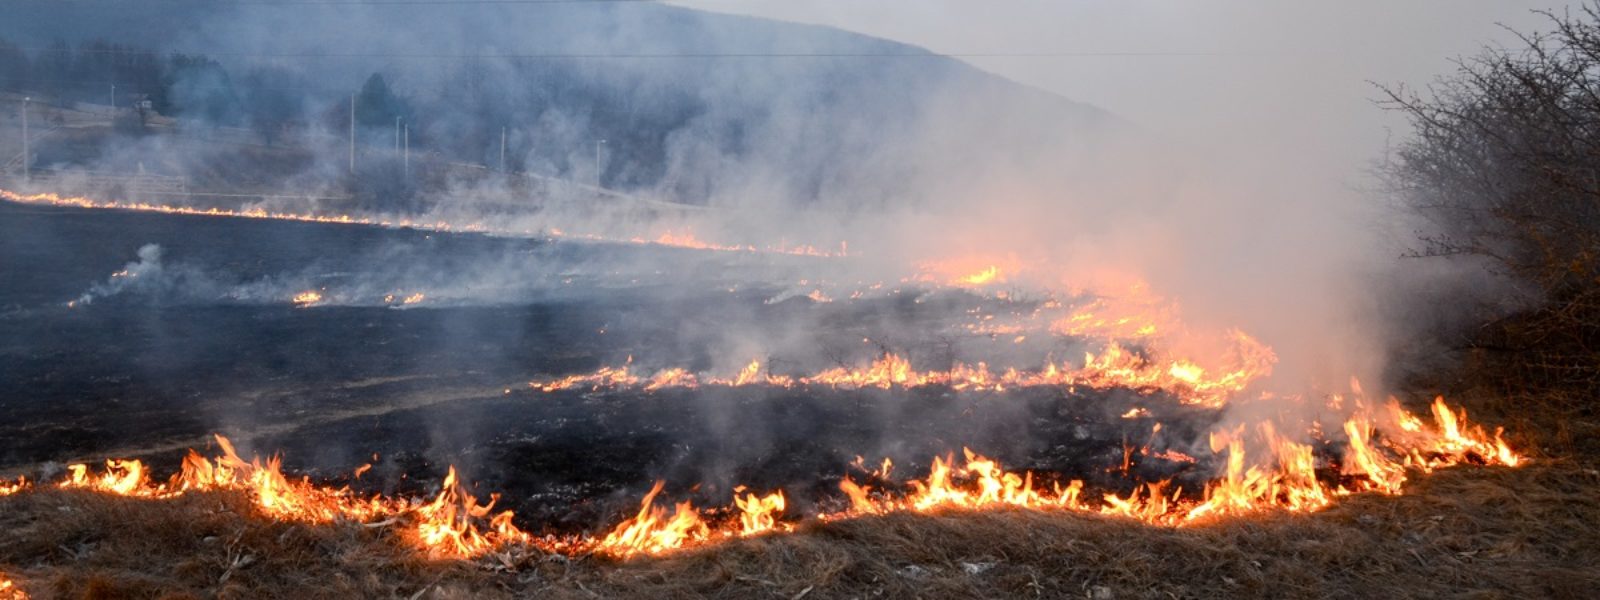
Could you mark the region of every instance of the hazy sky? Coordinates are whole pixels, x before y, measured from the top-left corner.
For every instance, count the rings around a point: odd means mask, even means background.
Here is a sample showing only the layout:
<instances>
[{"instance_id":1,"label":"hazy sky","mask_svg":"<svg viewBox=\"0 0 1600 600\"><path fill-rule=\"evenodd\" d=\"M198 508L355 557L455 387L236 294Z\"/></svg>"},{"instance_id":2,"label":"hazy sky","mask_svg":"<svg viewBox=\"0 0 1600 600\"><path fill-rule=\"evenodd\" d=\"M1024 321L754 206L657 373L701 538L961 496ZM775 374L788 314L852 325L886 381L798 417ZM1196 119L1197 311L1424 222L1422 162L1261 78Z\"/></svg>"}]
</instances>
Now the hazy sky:
<instances>
[{"instance_id":1,"label":"hazy sky","mask_svg":"<svg viewBox=\"0 0 1600 600\"><path fill-rule=\"evenodd\" d=\"M1176 55L1006 57L967 58L981 68L1117 112L1161 133L1199 145L1222 136L1232 141L1251 140L1264 152L1290 151L1347 164L1363 162L1382 149L1387 127L1399 122L1371 105L1378 92L1367 82L1423 84L1452 68L1448 58L1473 53L1486 44L1514 42L1501 24L1520 30L1542 27L1546 20L1533 9L1563 10L1569 2L1541 0L1329 0L1324 2L1129 0L685 0L675 3L704 9L827 25L913 44L943 53L1171 53Z\"/></svg>"}]
</instances>

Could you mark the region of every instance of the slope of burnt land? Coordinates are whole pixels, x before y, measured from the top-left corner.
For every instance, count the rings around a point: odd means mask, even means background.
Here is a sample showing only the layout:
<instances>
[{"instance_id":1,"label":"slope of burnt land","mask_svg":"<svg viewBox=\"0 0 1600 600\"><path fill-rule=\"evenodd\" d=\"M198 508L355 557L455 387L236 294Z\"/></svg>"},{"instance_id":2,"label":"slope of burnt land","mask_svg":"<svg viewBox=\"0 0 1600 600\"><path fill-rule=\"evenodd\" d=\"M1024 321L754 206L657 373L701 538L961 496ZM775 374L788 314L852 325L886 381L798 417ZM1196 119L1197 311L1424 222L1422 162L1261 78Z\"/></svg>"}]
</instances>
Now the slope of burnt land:
<instances>
[{"instance_id":1,"label":"slope of burnt land","mask_svg":"<svg viewBox=\"0 0 1600 600\"><path fill-rule=\"evenodd\" d=\"M444 455L484 492L497 491L528 527L568 533L610 523L617 514L631 511L654 480L665 480L672 497L696 500L699 505L725 505L738 485L760 490L783 489L791 499L792 515L843 509L837 482L846 475L862 481L868 474L851 464L864 459L868 470L889 457L900 475L926 475L930 459L969 447L1010 467L1037 471L1044 488L1057 479L1083 479L1097 489L1127 494L1136 481L1174 480L1186 489L1198 493L1216 465L1160 455L1163 451L1196 452L1188 444L1216 417L1204 410L1173 407L1139 419L1120 419L1111 408L1150 405L1150 398L1127 392L1068 394L1059 389L1036 388L1003 394L965 394L945 389L877 390L754 388L664 389L656 392L568 393L511 392L499 398L445 403L307 426L284 434L256 438L255 446L282 449L290 459L326 451L328 439L373 452L374 470L385 487L355 485L375 491L413 491L399 475L439 474ZM1156 420L1180 424L1152 435ZM418 451L418 434L428 437L430 452ZM344 473L324 472L331 479Z\"/></svg>"},{"instance_id":2,"label":"slope of burnt land","mask_svg":"<svg viewBox=\"0 0 1600 600\"><path fill-rule=\"evenodd\" d=\"M214 455L209 432L229 434L246 455L282 452L286 471L375 493L432 495L447 465L456 465L481 497L497 491L519 526L538 532L596 532L632 512L653 481L666 481L666 498L724 507L736 485L785 490L798 530L633 561L534 554L464 563L427 559L398 541L393 527L275 521L257 514L242 492L199 492L161 502L42 487L0 499L0 572L39 597L111 593L263 596L610 597L844 597L866 592L893 597L1274 597L1487 595L1581 597L1596 584L1594 471L1581 464L1550 460L1520 469L1450 469L1415 481L1400 498L1358 495L1315 514L1277 513L1176 530L1072 512L1010 510L877 516L824 522L800 517L840 506L840 477L894 489L850 463L893 458L897 481L925 476L930 458L969 447L1013 469L1033 469L1043 487L1062 478L1083 478L1093 491L1125 494L1141 481L1169 480L1191 497L1218 466L1202 441L1220 415L1135 390L1039 387L973 394L936 386L908 389L751 386L536 390L526 382L633 362L640 376L667 365L710 371L728 367L718 327L754 330L802 322L826 356L854 364L884 347L934 367L961 354L963 342L944 337L942 314L974 309L974 298L891 295L873 301L814 304L801 296L774 302L775 291L694 278L690 286L666 286L650 274L729 273L670 249L568 245L363 227L0 206L5 285L0 293L0 472L48 476L64 462L117 456L146 459L158 476L173 472L186 447ZM537 265L569 261L517 293L405 309L358 294L351 303L296 308L288 298L262 300L233 292L302 275L331 295L361 284L361 274L387 261L415 265L425 274L465 269L488 260ZM163 274L199 272L219 285L185 293L167 285L122 290L69 309L65 304L128 263L150 243L163 247ZM590 261L597 254L652 256L620 286L603 286L592 274L641 261ZM763 357L770 374L815 367Z\"/></svg>"}]
</instances>

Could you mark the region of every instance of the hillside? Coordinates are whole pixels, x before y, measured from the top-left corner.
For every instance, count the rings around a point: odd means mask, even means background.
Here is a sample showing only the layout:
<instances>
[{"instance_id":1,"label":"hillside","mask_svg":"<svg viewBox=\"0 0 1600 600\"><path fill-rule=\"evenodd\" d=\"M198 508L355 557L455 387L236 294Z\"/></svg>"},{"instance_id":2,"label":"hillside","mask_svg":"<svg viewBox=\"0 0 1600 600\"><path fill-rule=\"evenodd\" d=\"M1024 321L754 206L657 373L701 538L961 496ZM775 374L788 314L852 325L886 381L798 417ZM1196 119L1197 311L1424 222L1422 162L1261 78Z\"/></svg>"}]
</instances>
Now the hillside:
<instances>
[{"instance_id":1,"label":"hillside","mask_svg":"<svg viewBox=\"0 0 1600 600\"><path fill-rule=\"evenodd\" d=\"M504 132L507 169L557 177L689 203L743 202L752 197L792 204L838 203L845 206L908 202L999 165L1035 158L1043 148L1089 150L1120 124L1105 112L1005 80L915 47L827 28L709 13L651 3L457 4L334 6L214 2L70 3L11 2L0 34L35 61L31 86L59 99L103 103L113 82L124 101L159 92L158 105L180 111L190 129L218 125L254 130L262 142L306 144L315 155L283 179L333 180L345 162L349 96L360 91L362 153L393 150L396 118L408 124L412 151L419 156L499 168ZM153 54L183 53L187 62L167 68L161 91L139 80L117 82L120 64ZM41 65L54 59L73 76L44 78ZM114 158L119 148L107 148L97 160ZM388 89L372 90L374 74Z\"/></svg>"}]
</instances>

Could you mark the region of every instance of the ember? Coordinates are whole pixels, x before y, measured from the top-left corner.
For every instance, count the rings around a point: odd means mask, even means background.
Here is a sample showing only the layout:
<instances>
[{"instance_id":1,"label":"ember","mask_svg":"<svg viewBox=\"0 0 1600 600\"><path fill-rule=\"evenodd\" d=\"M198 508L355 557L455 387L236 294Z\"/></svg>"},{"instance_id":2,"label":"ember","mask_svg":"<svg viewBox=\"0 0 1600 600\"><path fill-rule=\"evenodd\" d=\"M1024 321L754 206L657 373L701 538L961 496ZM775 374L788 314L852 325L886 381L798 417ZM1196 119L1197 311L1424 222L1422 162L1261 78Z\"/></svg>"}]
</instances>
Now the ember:
<instances>
[{"instance_id":1,"label":"ember","mask_svg":"<svg viewBox=\"0 0 1600 600\"><path fill-rule=\"evenodd\" d=\"M14 581L13 581L3 573L0 573L0 600L26 600L30 597L24 591L17 587Z\"/></svg>"}]
</instances>

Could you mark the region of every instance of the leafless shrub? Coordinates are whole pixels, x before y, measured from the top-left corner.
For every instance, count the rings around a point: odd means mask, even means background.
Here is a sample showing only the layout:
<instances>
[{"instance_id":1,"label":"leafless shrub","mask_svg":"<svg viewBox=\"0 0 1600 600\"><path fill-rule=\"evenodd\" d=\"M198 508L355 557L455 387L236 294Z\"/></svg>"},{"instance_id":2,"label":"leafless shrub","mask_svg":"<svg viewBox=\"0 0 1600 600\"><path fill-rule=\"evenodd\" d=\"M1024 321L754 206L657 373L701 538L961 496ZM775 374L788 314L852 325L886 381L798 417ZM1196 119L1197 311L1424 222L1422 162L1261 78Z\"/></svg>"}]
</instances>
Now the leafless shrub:
<instances>
[{"instance_id":1,"label":"leafless shrub","mask_svg":"<svg viewBox=\"0 0 1600 600\"><path fill-rule=\"evenodd\" d=\"M1591 389L1600 384L1600 4L1590 4L1573 13L1546 13L1553 27L1546 33L1521 35L1521 48L1487 50L1476 57L1458 61L1458 70L1425 91L1386 89L1386 105L1407 115L1415 133L1395 150L1383 170L1392 194L1421 224L1415 257L1475 257L1484 260L1515 289L1537 298L1537 309L1508 316L1487 325L1471 340L1473 348L1495 353L1496 376L1523 389Z\"/></svg>"}]
</instances>

